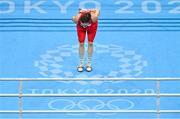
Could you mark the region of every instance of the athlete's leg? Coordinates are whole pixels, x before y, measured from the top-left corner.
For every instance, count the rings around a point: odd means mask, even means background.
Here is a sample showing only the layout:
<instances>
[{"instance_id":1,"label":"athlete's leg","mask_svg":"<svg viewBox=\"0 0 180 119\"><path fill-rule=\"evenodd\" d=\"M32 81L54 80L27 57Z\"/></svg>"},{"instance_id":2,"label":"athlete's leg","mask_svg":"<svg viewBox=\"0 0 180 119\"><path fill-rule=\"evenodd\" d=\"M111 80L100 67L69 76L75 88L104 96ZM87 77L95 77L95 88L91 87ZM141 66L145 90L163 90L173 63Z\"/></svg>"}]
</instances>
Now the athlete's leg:
<instances>
[{"instance_id":1,"label":"athlete's leg","mask_svg":"<svg viewBox=\"0 0 180 119\"><path fill-rule=\"evenodd\" d=\"M83 66L84 62L84 54L85 48L84 47L84 43L79 43L79 53L80 65Z\"/></svg>"},{"instance_id":2,"label":"athlete's leg","mask_svg":"<svg viewBox=\"0 0 180 119\"><path fill-rule=\"evenodd\" d=\"M78 67L78 71L81 72L83 71L84 57L84 50L85 52L84 44L86 33L87 32L83 29L79 28L77 28L77 31L79 43L79 55L80 63Z\"/></svg>"},{"instance_id":3,"label":"athlete's leg","mask_svg":"<svg viewBox=\"0 0 180 119\"><path fill-rule=\"evenodd\" d=\"M93 42L96 35L97 29L96 25L95 27L92 27L92 28L88 30L88 58L87 69L85 70L90 71L92 70L91 65L93 53Z\"/></svg>"},{"instance_id":4,"label":"athlete's leg","mask_svg":"<svg viewBox=\"0 0 180 119\"><path fill-rule=\"evenodd\" d=\"M88 61L86 66L86 70L89 72L92 71L91 62L92 62L93 48L93 42L88 42Z\"/></svg>"},{"instance_id":5,"label":"athlete's leg","mask_svg":"<svg viewBox=\"0 0 180 119\"><path fill-rule=\"evenodd\" d=\"M88 42L88 63L87 63L90 67L91 65L93 52L93 42Z\"/></svg>"}]
</instances>

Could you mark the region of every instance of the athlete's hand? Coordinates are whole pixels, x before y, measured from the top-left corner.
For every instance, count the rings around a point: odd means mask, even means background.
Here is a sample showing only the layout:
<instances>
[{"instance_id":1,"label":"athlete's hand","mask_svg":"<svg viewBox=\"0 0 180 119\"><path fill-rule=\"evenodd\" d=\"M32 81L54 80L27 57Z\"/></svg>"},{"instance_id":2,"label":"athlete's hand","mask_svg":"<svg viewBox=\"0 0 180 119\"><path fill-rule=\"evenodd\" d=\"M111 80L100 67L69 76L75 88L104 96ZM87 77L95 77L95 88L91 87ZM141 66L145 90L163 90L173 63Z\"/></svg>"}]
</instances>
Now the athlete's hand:
<instances>
[{"instance_id":1,"label":"athlete's hand","mask_svg":"<svg viewBox=\"0 0 180 119\"><path fill-rule=\"evenodd\" d=\"M75 19L75 16L73 16L72 19L73 23Z\"/></svg>"},{"instance_id":2,"label":"athlete's hand","mask_svg":"<svg viewBox=\"0 0 180 119\"><path fill-rule=\"evenodd\" d=\"M89 11L95 13L97 11L94 9L92 9Z\"/></svg>"},{"instance_id":3,"label":"athlete's hand","mask_svg":"<svg viewBox=\"0 0 180 119\"><path fill-rule=\"evenodd\" d=\"M91 12L93 14L97 17L100 15L100 10L98 9L92 9Z\"/></svg>"},{"instance_id":4,"label":"athlete's hand","mask_svg":"<svg viewBox=\"0 0 180 119\"><path fill-rule=\"evenodd\" d=\"M72 19L73 22L76 23L77 23L76 16L73 16Z\"/></svg>"},{"instance_id":5,"label":"athlete's hand","mask_svg":"<svg viewBox=\"0 0 180 119\"><path fill-rule=\"evenodd\" d=\"M76 17L74 16L73 16L72 19L73 22Z\"/></svg>"}]
</instances>

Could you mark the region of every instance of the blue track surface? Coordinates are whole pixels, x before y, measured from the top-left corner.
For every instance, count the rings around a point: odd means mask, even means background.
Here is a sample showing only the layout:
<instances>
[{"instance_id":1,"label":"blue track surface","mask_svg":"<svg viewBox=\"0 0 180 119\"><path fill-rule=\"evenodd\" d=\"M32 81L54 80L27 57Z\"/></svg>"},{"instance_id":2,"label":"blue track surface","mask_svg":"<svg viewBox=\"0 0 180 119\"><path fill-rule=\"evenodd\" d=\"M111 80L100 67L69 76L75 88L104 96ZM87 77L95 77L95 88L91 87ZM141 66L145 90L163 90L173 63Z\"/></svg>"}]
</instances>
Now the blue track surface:
<instances>
[{"instance_id":1,"label":"blue track surface","mask_svg":"<svg viewBox=\"0 0 180 119\"><path fill-rule=\"evenodd\" d=\"M148 13L144 10L145 4L143 0L130 1L119 4L117 1L103 0L94 1L101 6L101 15L99 21L99 26L94 45L95 46L93 60L93 72L89 73L79 73L75 70L78 63L78 42L75 27L71 20L71 16L76 14L79 7L85 0L68 1L64 0L58 2L65 4L70 4L66 11L62 11L52 0L42 3L41 8L47 13L41 14L36 10L33 10L29 13L24 13L24 5L22 1L14 0L16 5L14 12L8 13L0 14L0 78L54 78L95 77L104 78L108 77L112 78L117 77L135 78L144 77L180 77L180 47L180 14L179 10L175 10L179 5L178 0L174 3L166 0L160 2L153 0L148 5L149 12L155 9L154 4L160 4L156 13ZM70 110L87 109L107 110L120 109L125 110L130 109L134 110L138 109L143 110L156 110L156 97L125 97L121 98L117 97L109 98L96 97L89 98L85 97L59 98L50 97L42 98L36 97L34 98L23 98L23 109L28 110ZM131 93L135 94L156 93L156 81L130 81L108 82L96 81L60 82L54 81L50 82L42 81L28 81L23 83L23 93L31 94L57 94L68 93L73 94L110 93ZM32 119L36 118L45 119L66 119L107 119L156 119L156 114L136 113L129 114L125 113L115 114L24 114L22 117ZM161 97L161 110L180 110L180 98L176 97ZM18 110L18 98L0 98L0 110ZM161 93L180 93L180 82L166 81L168 82L161 82ZM0 82L0 93L3 94L7 93L12 94L18 93L18 81L8 82ZM161 114L161 118L174 119L180 119L180 114L167 113L169 114ZM18 115L12 114L0 114L0 119L7 119L9 118L18 119ZM128 4L134 4L124 14L117 11ZM7 4L0 4L0 10L7 10ZM88 3L85 8L95 7ZM172 13L173 10L179 13ZM32 3L37 1L32 0Z\"/></svg>"}]
</instances>

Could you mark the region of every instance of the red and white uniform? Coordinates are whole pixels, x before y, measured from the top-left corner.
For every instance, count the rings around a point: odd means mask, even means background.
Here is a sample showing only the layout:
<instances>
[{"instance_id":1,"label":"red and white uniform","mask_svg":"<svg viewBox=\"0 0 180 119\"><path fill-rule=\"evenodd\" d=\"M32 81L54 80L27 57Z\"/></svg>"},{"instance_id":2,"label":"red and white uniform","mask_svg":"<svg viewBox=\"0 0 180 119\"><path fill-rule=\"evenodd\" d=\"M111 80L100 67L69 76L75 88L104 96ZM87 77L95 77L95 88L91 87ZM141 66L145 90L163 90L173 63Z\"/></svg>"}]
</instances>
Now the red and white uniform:
<instances>
[{"instance_id":1,"label":"red and white uniform","mask_svg":"<svg viewBox=\"0 0 180 119\"><path fill-rule=\"evenodd\" d=\"M78 38L80 43L84 43L85 41L86 36L86 32L87 32L88 38L88 42L93 42L96 35L98 24L98 20L94 23L93 24L92 19L89 24L89 25L85 27L82 25L80 20L79 20L76 27L77 27L77 32ZM82 12L80 12L80 18L85 14Z\"/></svg>"}]
</instances>

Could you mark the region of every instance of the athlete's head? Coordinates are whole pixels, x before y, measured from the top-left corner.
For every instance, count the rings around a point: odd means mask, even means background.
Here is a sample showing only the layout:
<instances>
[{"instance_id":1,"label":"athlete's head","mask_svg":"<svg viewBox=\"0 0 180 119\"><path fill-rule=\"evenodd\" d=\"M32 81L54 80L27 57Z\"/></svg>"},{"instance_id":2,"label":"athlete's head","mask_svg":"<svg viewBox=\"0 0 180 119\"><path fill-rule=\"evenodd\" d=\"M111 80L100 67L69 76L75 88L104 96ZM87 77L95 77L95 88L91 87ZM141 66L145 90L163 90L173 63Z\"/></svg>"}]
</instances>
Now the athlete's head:
<instances>
[{"instance_id":1,"label":"athlete's head","mask_svg":"<svg viewBox=\"0 0 180 119\"><path fill-rule=\"evenodd\" d=\"M91 15L88 11L87 13L85 13L81 16L80 21L83 23L89 23L91 19Z\"/></svg>"}]
</instances>

